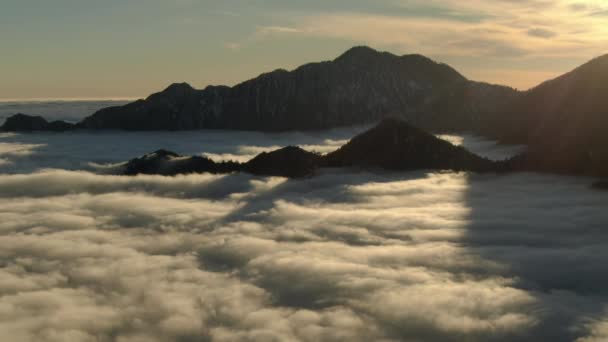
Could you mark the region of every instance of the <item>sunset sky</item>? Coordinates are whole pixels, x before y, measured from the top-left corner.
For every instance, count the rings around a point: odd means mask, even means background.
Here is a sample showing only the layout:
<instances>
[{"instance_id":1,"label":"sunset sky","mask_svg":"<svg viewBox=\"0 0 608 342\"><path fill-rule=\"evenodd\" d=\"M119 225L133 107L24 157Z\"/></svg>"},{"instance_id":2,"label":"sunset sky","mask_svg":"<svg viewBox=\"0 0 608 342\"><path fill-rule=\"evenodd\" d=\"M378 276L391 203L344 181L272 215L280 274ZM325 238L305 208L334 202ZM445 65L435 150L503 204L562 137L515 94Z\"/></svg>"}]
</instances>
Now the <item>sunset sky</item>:
<instances>
[{"instance_id":1,"label":"sunset sky","mask_svg":"<svg viewBox=\"0 0 608 342\"><path fill-rule=\"evenodd\" d=\"M2 45L2 62L0 68L0 99L43 98L107 98L142 97L173 82L186 81L198 88L211 84L233 84L277 68L291 69L303 63L332 59L353 45L365 45L399 54L420 53L452 66L469 78L526 89L569 70L596 56L608 53L608 0L375 0L122 0L2 0L0 15L0 41Z\"/></svg>"}]
</instances>

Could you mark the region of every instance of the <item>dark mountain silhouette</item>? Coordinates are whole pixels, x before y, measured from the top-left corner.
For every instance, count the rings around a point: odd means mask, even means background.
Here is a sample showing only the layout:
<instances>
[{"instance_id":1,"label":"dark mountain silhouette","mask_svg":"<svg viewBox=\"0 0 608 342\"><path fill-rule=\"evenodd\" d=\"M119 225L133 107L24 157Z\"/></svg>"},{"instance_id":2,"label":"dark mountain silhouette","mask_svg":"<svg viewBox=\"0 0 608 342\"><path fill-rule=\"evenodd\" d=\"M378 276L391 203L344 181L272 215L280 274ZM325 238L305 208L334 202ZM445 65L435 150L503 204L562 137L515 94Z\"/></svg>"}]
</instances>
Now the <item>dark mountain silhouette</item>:
<instances>
[{"instance_id":1,"label":"dark mountain silhouette","mask_svg":"<svg viewBox=\"0 0 608 342\"><path fill-rule=\"evenodd\" d=\"M354 47L333 61L308 64L291 71L277 70L232 87L211 86L199 91L184 83L171 85L163 91L126 105L102 109L74 126L64 122L46 122L43 118L18 114L6 120L1 130L10 131L93 129L158 130L211 129L239 129L269 131L321 129L347 125L373 123L388 117L396 117L427 131L472 132L506 142L528 144L529 150L509 163L511 169L608 176L608 95L608 55L597 58L566 74L522 93L506 87L470 81L449 66L435 62L421 55L398 56L364 47Z\"/></svg>"},{"instance_id":2,"label":"dark mountain silhouette","mask_svg":"<svg viewBox=\"0 0 608 342\"><path fill-rule=\"evenodd\" d=\"M528 152L513 160L517 167L532 170L587 175L608 175L608 96L608 54L595 59L572 71L555 79L544 83L526 92L509 106L493 128L494 135L505 141L528 144Z\"/></svg>"},{"instance_id":3,"label":"dark mountain silhouette","mask_svg":"<svg viewBox=\"0 0 608 342\"><path fill-rule=\"evenodd\" d=\"M162 149L131 160L124 164L121 173L127 175L148 174L171 175L197 173L219 173L246 172L258 175L293 177L302 177L312 174L319 165L320 155L305 151L298 147L289 146L284 148L270 152L265 152L260 154L246 163L241 163L229 161L216 162L208 158L199 156L182 156L176 153Z\"/></svg>"},{"instance_id":4,"label":"dark mountain silhouette","mask_svg":"<svg viewBox=\"0 0 608 342\"><path fill-rule=\"evenodd\" d=\"M217 163L208 158L200 156L183 157L176 153L162 149L151 153L147 154L139 158L135 158L127 162L124 166L122 173L126 175L148 174L169 175L196 173L228 173L242 170L242 165L235 162L223 162Z\"/></svg>"},{"instance_id":5,"label":"dark mountain silhouette","mask_svg":"<svg viewBox=\"0 0 608 342\"><path fill-rule=\"evenodd\" d=\"M66 131L74 128L74 125L63 121L53 121L49 123L47 120L40 116L34 116L18 113L6 119L5 123L0 128L3 131Z\"/></svg>"},{"instance_id":6,"label":"dark mountain silhouette","mask_svg":"<svg viewBox=\"0 0 608 342\"><path fill-rule=\"evenodd\" d=\"M463 148L455 146L448 142L437 138L398 119L386 119L375 127L355 137L348 143L336 151L323 156L292 146L269 152L261 153L246 163L226 162L217 163L207 158L198 156L184 157L172 152L161 150L133 159L125 164L123 173L128 175L143 174L153 174L172 175L186 173L225 173L242 171L258 175L294 177L302 177L312 175L317 169L325 167L351 167L371 169L402 170L428 169L474 171L479 172L500 171L505 167L503 163L495 162L479 157Z\"/></svg>"},{"instance_id":7,"label":"dark mountain silhouette","mask_svg":"<svg viewBox=\"0 0 608 342\"><path fill-rule=\"evenodd\" d=\"M215 106L217 101L222 101L222 97L214 97L215 87L209 87L203 91L196 90L186 83L176 83L161 92L152 95L144 100L140 100L121 106L104 108L83 120L78 126L87 129L113 129L136 130L179 130L208 128L213 128L209 121L213 115L206 117L200 112L205 107L213 112L214 109L205 105ZM227 88L218 87L223 90Z\"/></svg>"},{"instance_id":8,"label":"dark mountain silhouette","mask_svg":"<svg viewBox=\"0 0 608 342\"><path fill-rule=\"evenodd\" d=\"M397 119L386 119L375 127L355 137L339 149L329 154L324 157L324 165L332 167L352 167L379 168L391 170L438 169L444 170L491 171L499 171L499 164L478 156L459 146L454 145Z\"/></svg>"},{"instance_id":9,"label":"dark mountain silhouette","mask_svg":"<svg viewBox=\"0 0 608 342\"><path fill-rule=\"evenodd\" d=\"M319 166L322 157L315 153L306 151L298 147L293 146L289 146L281 149L270 152L264 152L258 155L249 161L244 166L244 170L250 173L258 175L280 176L291 177L301 177L311 175Z\"/></svg>"},{"instance_id":10,"label":"dark mountain silhouette","mask_svg":"<svg viewBox=\"0 0 608 342\"><path fill-rule=\"evenodd\" d=\"M518 93L511 88L470 81L450 67L420 55L399 56L365 47L354 47L332 61L304 65L292 71L276 70L232 87L211 86L199 91L184 83L177 83L158 93L126 105L102 109L78 124L78 128L95 129L155 130L220 129L235 129L269 131L322 129L357 124L375 123L388 116L396 116L422 128L435 131L475 130L489 120L495 108L500 108Z\"/></svg>"}]
</instances>

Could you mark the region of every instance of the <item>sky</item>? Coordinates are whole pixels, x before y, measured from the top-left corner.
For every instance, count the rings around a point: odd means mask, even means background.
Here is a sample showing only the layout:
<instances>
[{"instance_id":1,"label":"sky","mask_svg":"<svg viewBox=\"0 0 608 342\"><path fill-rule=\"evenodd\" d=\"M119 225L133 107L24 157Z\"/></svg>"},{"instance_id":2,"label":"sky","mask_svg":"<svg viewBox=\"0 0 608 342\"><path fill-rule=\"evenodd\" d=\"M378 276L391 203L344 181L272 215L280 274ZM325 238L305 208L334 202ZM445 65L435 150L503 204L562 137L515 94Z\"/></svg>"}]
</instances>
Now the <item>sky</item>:
<instances>
[{"instance_id":1,"label":"sky","mask_svg":"<svg viewBox=\"0 0 608 342\"><path fill-rule=\"evenodd\" d=\"M364 45L398 54L419 53L452 66L470 79L508 85L523 90L570 70L595 57L608 53L608 2L603 0L416 0L174 0L0 0L0 40L2 56L0 66L0 99L57 98L139 98L159 90L174 82L187 82L198 88L213 84L233 85L262 73L280 68L292 69L304 63L333 59L352 46Z\"/></svg>"}]
</instances>

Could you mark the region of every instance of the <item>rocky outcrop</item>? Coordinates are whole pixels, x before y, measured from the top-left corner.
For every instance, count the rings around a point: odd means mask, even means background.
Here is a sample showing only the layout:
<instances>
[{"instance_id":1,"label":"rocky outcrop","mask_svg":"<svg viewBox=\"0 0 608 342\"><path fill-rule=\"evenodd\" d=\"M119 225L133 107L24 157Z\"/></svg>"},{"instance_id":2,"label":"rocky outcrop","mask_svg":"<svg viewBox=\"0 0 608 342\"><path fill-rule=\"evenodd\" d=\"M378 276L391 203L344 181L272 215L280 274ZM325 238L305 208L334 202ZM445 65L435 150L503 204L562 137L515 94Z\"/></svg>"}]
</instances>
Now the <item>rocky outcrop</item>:
<instances>
[{"instance_id":1,"label":"rocky outcrop","mask_svg":"<svg viewBox=\"0 0 608 342\"><path fill-rule=\"evenodd\" d=\"M49 123L47 120L40 116L34 116L18 113L6 119L5 123L0 128L0 130L5 131L66 131L74 128L74 125L63 121L54 121Z\"/></svg>"},{"instance_id":2,"label":"rocky outcrop","mask_svg":"<svg viewBox=\"0 0 608 342\"><path fill-rule=\"evenodd\" d=\"M435 130L471 130L475 127L483 127L485 121L490 119L494 110L517 94L513 89L470 81L449 66L435 62L421 55L398 56L366 47L355 47L332 61L304 65L293 71L276 70L232 87L208 87L199 91L184 83L174 84L166 89L147 98L122 106L103 109L82 121L78 127L93 129L157 130L214 129L235 129L269 131L325 129L333 127L377 122L386 117L397 116L424 129Z\"/></svg>"}]
</instances>

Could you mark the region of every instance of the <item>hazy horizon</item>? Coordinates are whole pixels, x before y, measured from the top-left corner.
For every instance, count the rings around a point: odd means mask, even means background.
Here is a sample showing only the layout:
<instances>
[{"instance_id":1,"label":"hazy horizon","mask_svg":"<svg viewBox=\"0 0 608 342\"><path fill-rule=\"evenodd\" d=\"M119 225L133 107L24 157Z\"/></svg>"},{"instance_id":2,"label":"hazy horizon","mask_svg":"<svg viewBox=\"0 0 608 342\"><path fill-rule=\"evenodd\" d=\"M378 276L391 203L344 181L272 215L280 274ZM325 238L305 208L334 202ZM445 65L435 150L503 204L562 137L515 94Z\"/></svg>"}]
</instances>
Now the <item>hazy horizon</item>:
<instances>
[{"instance_id":1,"label":"hazy horizon","mask_svg":"<svg viewBox=\"0 0 608 342\"><path fill-rule=\"evenodd\" d=\"M59 97L55 98L0 98L0 103L23 102L83 102L106 101L131 101L136 100L144 97L106 97L94 98L84 97L80 98Z\"/></svg>"},{"instance_id":2,"label":"hazy horizon","mask_svg":"<svg viewBox=\"0 0 608 342\"><path fill-rule=\"evenodd\" d=\"M506 85L523 90L570 70L591 59L607 52L608 32L605 23L608 5L599 1L544 1L532 0L512 2L503 0L458 2L454 0L408 1L309 1L305 3L269 0L211 2L207 0L151 1L108 1L97 3L60 0L50 3L34 3L30 1L7 0L0 15L0 37L3 42L4 62L0 67L0 99L122 98L142 98L172 83L185 81L197 88L213 85L232 85L278 68L291 69L306 63L333 59L352 46L363 45L398 54L418 53L450 65L470 79Z\"/></svg>"}]
</instances>

